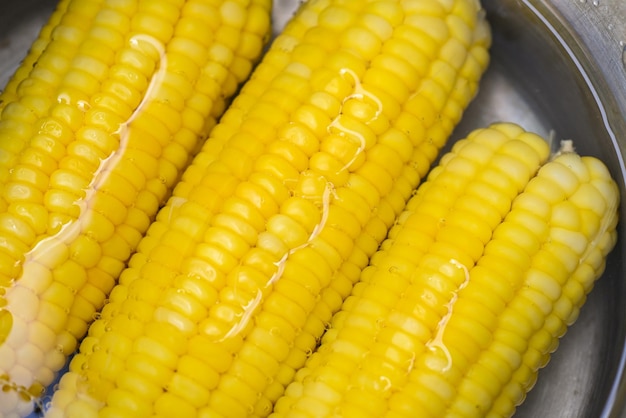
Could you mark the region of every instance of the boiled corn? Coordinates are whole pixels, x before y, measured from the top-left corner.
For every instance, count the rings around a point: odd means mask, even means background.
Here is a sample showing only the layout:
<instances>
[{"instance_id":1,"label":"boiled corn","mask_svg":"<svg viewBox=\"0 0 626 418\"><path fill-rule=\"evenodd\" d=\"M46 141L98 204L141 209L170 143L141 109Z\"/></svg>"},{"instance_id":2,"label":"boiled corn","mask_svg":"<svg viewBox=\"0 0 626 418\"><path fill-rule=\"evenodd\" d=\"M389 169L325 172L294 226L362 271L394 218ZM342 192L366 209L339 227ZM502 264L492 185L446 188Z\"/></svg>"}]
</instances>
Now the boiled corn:
<instances>
[{"instance_id":1,"label":"boiled corn","mask_svg":"<svg viewBox=\"0 0 626 418\"><path fill-rule=\"evenodd\" d=\"M487 64L490 33L476 1L341 1L321 0L306 2L275 41L179 183L167 205L158 214L120 280L60 382L47 415L51 417L122 416L265 416L324 332L324 326L339 307L422 176L426 173L476 90L478 81Z\"/></svg>"},{"instance_id":2,"label":"boiled corn","mask_svg":"<svg viewBox=\"0 0 626 418\"><path fill-rule=\"evenodd\" d=\"M71 0L66 6L63 2L58 10L67 9L30 73L16 86L14 100L5 105L0 123L0 164L4 172L0 221L0 415L7 417L26 415L33 409L33 404L76 348L78 339L83 337L152 220L227 105L228 100L251 71L270 35L270 0L205 1L201 0ZM8 129L10 118L28 122L28 130ZM34 100L44 104L34 118L24 106ZM73 57L62 55L66 38L76 44ZM52 24L60 17L53 13Z\"/></svg>"},{"instance_id":3,"label":"boiled corn","mask_svg":"<svg viewBox=\"0 0 626 418\"><path fill-rule=\"evenodd\" d=\"M599 160L567 151L548 162L548 143L513 124L498 124L476 131L455 145L420 187L363 274L316 350L277 402L273 417L469 417L510 417L535 382L539 368L545 365L567 327L573 322L587 294L604 269L606 256L616 242L618 189L605 166Z\"/></svg>"}]
</instances>

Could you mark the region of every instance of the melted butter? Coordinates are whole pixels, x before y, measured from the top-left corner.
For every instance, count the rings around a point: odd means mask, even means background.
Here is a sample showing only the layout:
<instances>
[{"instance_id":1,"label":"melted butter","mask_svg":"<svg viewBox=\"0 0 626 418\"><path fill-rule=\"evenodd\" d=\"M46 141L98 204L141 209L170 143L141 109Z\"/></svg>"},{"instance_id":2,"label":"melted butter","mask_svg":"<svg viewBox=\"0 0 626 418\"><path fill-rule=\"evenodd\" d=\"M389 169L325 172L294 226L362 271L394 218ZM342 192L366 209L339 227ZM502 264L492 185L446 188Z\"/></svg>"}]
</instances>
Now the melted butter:
<instances>
[{"instance_id":1,"label":"melted butter","mask_svg":"<svg viewBox=\"0 0 626 418\"><path fill-rule=\"evenodd\" d=\"M354 85L354 92L343 98L340 109L337 116L333 119L327 128L327 132L331 134L338 130L340 136L347 136L355 139L359 144L358 149L349 161L342 167L342 171L347 170L355 162L359 155L365 151L367 143L364 135L357 131L346 127L342 122L343 109L347 102L351 100L355 100L364 101L368 99L374 103L376 109L374 115L369 119L364 122L374 122L382 112L383 105L381 100L375 95L364 88L356 73L349 69L342 69L339 73L343 76L347 74L352 78Z\"/></svg>"},{"instance_id":2,"label":"melted butter","mask_svg":"<svg viewBox=\"0 0 626 418\"><path fill-rule=\"evenodd\" d=\"M455 303L458 299L458 293L469 284L470 278L469 271L465 265L454 259L450 259L450 264L455 268L461 269L464 273L465 277L463 281L452 294L450 300L445 304L446 312L437 325L434 336L430 340L426 342L426 346L430 351L434 352L438 351L444 355L446 361L445 365L442 369L443 373L450 370L453 362L451 354L443 339L446 327L453 313L453 308Z\"/></svg>"}]
</instances>

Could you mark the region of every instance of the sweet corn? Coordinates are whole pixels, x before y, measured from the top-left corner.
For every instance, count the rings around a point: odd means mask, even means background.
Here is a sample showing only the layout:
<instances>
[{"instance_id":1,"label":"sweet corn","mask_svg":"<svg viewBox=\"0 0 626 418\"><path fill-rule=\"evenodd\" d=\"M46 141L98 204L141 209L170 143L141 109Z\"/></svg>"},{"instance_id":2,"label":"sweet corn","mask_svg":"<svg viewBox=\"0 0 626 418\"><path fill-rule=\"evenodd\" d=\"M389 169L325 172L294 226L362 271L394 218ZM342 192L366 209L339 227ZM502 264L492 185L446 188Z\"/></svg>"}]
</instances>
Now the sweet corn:
<instances>
[{"instance_id":1,"label":"sweet corn","mask_svg":"<svg viewBox=\"0 0 626 418\"><path fill-rule=\"evenodd\" d=\"M509 417L522 401L566 329L575 320L587 294L604 269L606 256L616 243L618 189L605 166L597 159L566 151L547 162L548 143L513 124L498 124L476 131L456 144L419 188L367 268L331 324L320 345L277 402L272 417L459 417Z\"/></svg>"},{"instance_id":2,"label":"sweet corn","mask_svg":"<svg viewBox=\"0 0 626 418\"><path fill-rule=\"evenodd\" d=\"M63 0L42 33L33 54L42 49L27 76L19 69L2 98L7 101L0 122L0 185L0 326L0 417L26 416L84 335L150 224L225 109L228 102L252 70L270 36L270 0ZM28 109L31 104L37 104L36 112Z\"/></svg>"},{"instance_id":3,"label":"sweet corn","mask_svg":"<svg viewBox=\"0 0 626 418\"><path fill-rule=\"evenodd\" d=\"M47 417L129 416L240 417L268 416L273 404L316 345L332 315L345 297L419 182L427 172L476 91L480 77L487 64L490 33L477 1L410 1L320 0L305 2L277 38L184 175L133 256L99 317L92 325L52 398Z\"/></svg>"},{"instance_id":4,"label":"sweet corn","mask_svg":"<svg viewBox=\"0 0 626 418\"><path fill-rule=\"evenodd\" d=\"M11 76L4 87L0 92L0 114L8 102L16 101L19 96L17 92L18 87L30 74L33 68L41 57L42 53L48 48L53 39L52 33L55 28L60 25L67 13L67 10L70 0L60 0L55 9L44 26L40 30L38 36L33 42L26 55L22 60L19 66Z\"/></svg>"}]
</instances>

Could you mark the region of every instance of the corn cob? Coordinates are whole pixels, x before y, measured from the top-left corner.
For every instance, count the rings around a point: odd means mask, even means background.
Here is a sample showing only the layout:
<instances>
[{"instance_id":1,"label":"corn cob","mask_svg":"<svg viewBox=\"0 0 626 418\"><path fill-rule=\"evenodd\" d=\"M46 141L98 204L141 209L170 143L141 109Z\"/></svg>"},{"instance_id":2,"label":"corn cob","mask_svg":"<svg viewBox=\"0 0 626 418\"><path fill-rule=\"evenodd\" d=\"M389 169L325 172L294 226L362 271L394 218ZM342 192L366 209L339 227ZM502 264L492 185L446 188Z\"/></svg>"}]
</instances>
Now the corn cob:
<instances>
[{"instance_id":1,"label":"corn cob","mask_svg":"<svg viewBox=\"0 0 626 418\"><path fill-rule=\"evenodd\" d=\"M0 92L0 115L8 102L14 102L19 96L17 92L18 86L23 80L27 79L31 71L52 40L52 33L54 28L59 26L67 12L67 7L71 0L60 0L55 9L44 26L41 29L37 37L33 42L29 50L14 73L11 76L4 87Z\"/></svg>"},{"instance_id":2,"label":"corn cob","mask_svg":"<svg viewBox=\"0 0 626 418\"><path fill-rule=\"evenodd\" d=\"M408 199L412 191L429 168L473 95L488 59L489 30L475 1L319 1L305 2L276 40L207 141L207 148L222 144L217 160L201 151L138 247L99 317L92 325L52 399L48 417L119 416L268 416L272 405L323 333L325 324L336 311Z\"/></svg>"},{"instance_id":3,"label":"corn cob","mask_svg":"<svg viewBox=\"0 0 626 418\"><path fill-rule=\"evenodd\" d=\"M510 417L535 382L539 368L545 365L567 327L574 321L586 295L603 270L606 256L616 241L618 190L607 169L599 160L567 151L547 162L548 143L512 124L498 124L476 131L455 145L419 188L381 246L333 321L321 344L277 402L273 417L311 417L332 416L353 417Z\"/></svg>"},{"instance_id":4,"label":"corn cob","mask_svg":"<svg viewBox=\"0 0 626 418\"><path fill-rule=\"evenodd\" d=\"M152 220L223 111L228 101L250 72L270 34L270 0L213 1L197 0L107 0L100 3L89 0L70 0L67 11L98 8L68 66L58 74L59 82L48 85L27 79L18 86L18 94L26 84L40 86L27 93L51 104L37 120L23 148L8 158L6 150L12 151L11 132L6 129L0 139L1 162L9 175L3 193L7 209L0 212L0 392L0 416L9 417L28 414L34 402L77 346L77 340L83 337Z\"/></svg>"}]
</instances>

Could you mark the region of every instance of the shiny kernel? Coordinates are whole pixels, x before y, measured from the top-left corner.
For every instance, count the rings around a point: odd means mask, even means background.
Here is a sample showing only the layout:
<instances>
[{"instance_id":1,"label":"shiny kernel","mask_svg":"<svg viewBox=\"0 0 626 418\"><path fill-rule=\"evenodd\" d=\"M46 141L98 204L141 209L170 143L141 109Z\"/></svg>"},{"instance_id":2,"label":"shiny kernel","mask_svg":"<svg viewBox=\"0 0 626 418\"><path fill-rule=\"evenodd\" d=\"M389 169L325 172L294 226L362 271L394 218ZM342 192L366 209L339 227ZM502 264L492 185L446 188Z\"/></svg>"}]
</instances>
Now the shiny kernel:
<instances>
[{"instance_id":1,"label":"shiny kernel","mask_svg":"<svg viewBox=\"0 0 626 418\"><path fill-rule=\"evenodd\" d=\"M211 336L200 334L189 339L188 354L204 362L216 373L225 373L230 367L233 359L231 353L227 352L226 348L222 345L215 344Z\"/></svg>"},{"instance_id":2,"label":"shiny kernel","mask_svg":"<svg viewBox=\"0 0 626 418\"><path fill-rule=\"evenodd\" d=\"M181 333L183 337L187 337L193 335L197 332L197 327L195 323L186 316L178 312L159 305L154 312L154 320L162 324L169 324Z\"/></svg>"},{"instance_id":3,"label":"shiny kernel","mask_svg":"<svg viewBox=\"0 0 626 418\"><path fill-rule=\"evenodd\" d=\"M49 269L53 269L65 260L69 259L70 256L69 245L61 239L56 237L52 237L41 241L30 251L28 263L36 262Z\"/></svg>"},{"instance_id":4,"label":"shiny kernel","mask_svg":"<svg viewBox=\"0 0 626 418\"><path fill-rule=\"evenodd\" d=\"M56 333L61 333L63 329L69 312L67 308L63 308L53 301L42 300L39 306L37 321L39 321L46 325ZM71 306L66 297L66 300L59 301L67 306ZM50 296L54 298L56 296L52 294Z\"/></svg>"},{"instance_id":5,"label":"shiny kernel","mask_svg":"<svg viewBox=\"0 0 626 418\"><path fill-rule=\"evenodd\" d=\"M245 25L247 16L247 12L242 5L235 1L225 1L221 6L219 11L222 18L224 24L232 26L236 28L241 28Z\"/></svg>"},{"instance_id":6,"label":"shiny kernel","mask_svg":"<svg viewBox=\"0 0 626 418\"><path fill-rule=\"evenodd\" d=\"M37 293L26 287L19 285L14 285L10 290L10 292L5 296L7 303L8 301L10 311L4 309L4 306L0 307L0 310L9 312L13 315L18 315L22 320L30 322L36 319L37 317L39 305L39 298ZM5 320L10 319L7 316Z\"/></svg>"},{"instance_id":7,"label":"shiny kernel","mask_svg":"<svg viewBox=\"0 0 626 418\"><path fill-rule=\"evenodd\" d=\"M154 368L154 372L156 372L157 368L165 367L169 369L175 367L177 356L175 352L165 345L147 336L141 336L134 341L134 351L138 355L147 357L155 364L150 368ZM162 377L166 377L164 373ZM160 374L164 372L159 372Z\"/></svg>"},{"instance_id":8,"label":"shiny kernel","mask_svg":"<svg viewBox=\"0 0 626 418\"><path fill-rule=\"evenodd\" d=\"M52 276L56 282L61 283L74 291L80 289L87 280L87 274L84 267L75 260L69 259L55 268L52 272ZM45 280L43 275L37 274L43 282Z\"/></svg>"},{"instance_id":9,"label":"shiny kernel","mask_svg":"<svg viewBox=\"0 0 626 418\"><path fill-rule=\"evenodd\" d=\"M339 31L343 30L352 24L355 18L355 14L349 10L348 10L337 5L333 5L323 10L318 17L319 21L319 25L330 29L334 31Z\"/></svg>"},{"instance_id":10,"label":"shiny kernel","mask_svg":"<svg viewBox=\"0 0 626 418\"><path fill-rule=\"evenodd\" d=\"M176 395L190 404L197 408L207 404L210 397L210 393L208 389L191 378L178 372L173 375L168 387L168 392Z\"/></svg>"},{"instance_id":11,"label":"shiny kernel","mask_svg":"<svg viewBox=\"0 0 626 418\"><path fill-rule=\"evenodd\" d=\"M550 149L546 140L535 134L528 132L523 132L517 137L518 139L507 144L501 152L505 152L509 156L511 156L522 162L526 165L533 171L537 170L541 164L547 160L550 154ZM535 152L529 152L526 150L530 147Z\"/></svg>"},{"instance_id":12,"label":"shiny kernel","mask_svg":"<svg viewBox=\"0 0 626 418\"><path fill-rule=\"evenodd\" d=\"M216 386L219 379L219 375L204 361L196 357L188 355L184 355L179 360L177 368L177 374L197 383L196 382L208 391Z\"/></svg>"},{"instance_id":13,"label":"shiny kernel","mask_svg":"<svg viewBox=\"0 0 626 418\"><path fill-rule=\"evenodd\" d=\"M591 210L600 217L604 217L606 212L610 209L614 211L614 208L610 208L606 199L595 186L589 183L585 183L580 185L573 195L569 196L569 201L571 202L579 208Z\"/></svg>"},{"instance_id":14,"label":"shiny kernel","mask_svg":"<svg viewBox=\"0 0 626 418\"><path fill-rule=\"evenodd\" d=\"M154 407L155 413L161 416L196 416L197 410L188 402L182 398L170 392L165 392L155 400Z\"/></svg>"},{"instance_id":15,"label":"shiny kernel","mask_svg":"<svg viewBox=\"0 0 626 418\"><path fill-rule=\"evenodd\" d=\"M202 418L214 418L216 415L219 416L231 415L236 416L246 416L249 411L243 407L240 401L236 400L224 391L222 390L216 390L211 395L210 403L198 412L198 416ZM235 379L235 382L231 383L231 386L235 386L239 383ZM237 389L232 389L232 392L236 393ZM229 376L228 380L232 380Z\"/></svg>"},{"instance_id":16,"label":"shiny kernel","mask_svg":"<svg viewBox=\"0 0 626 418\"><path fill-rule=\"evenodd\" d=\"M360 26L351 26L342 32L341 43L342 47L355 52L361 56L364 60L371 60L380 52L382 41L368 29Z\"/></svg>"},{"instance_id":17,"label":"shiny kernel","mask_svg":"<svg viewBox=\"0 0 626 418\"><path fill-rule=\"evenodd\" d=\"M69 246L69 254L71 259L85 268L90 268L95 266L99 262L102 253L101 248L98 242L86 235L79 235Z\"/></svg>"}]
</instances>

